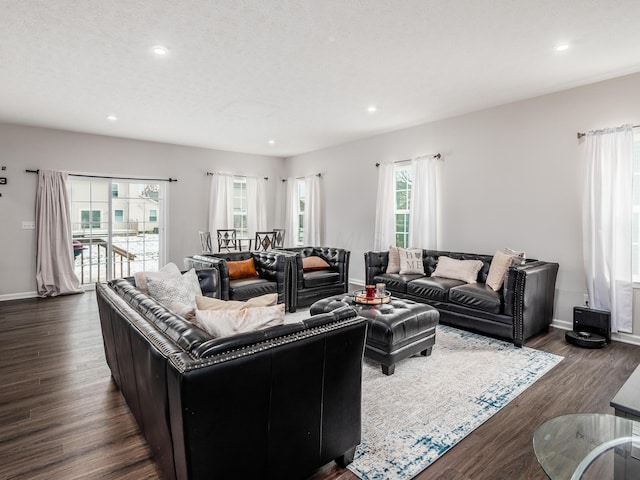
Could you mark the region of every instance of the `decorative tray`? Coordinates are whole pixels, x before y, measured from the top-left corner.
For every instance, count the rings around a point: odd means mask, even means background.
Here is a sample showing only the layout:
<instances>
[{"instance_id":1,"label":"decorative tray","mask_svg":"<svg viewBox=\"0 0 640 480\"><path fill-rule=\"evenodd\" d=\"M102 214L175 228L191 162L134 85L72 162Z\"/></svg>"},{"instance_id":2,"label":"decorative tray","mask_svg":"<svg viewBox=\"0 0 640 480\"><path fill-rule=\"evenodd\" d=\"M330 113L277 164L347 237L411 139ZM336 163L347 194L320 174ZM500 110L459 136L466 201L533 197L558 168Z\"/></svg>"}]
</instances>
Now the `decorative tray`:
<instances>
[{"instance_id":1,"label":"decorative tray","mask_svg":"<svg viewBox=\"0 0 640 480\"><path fill-rule=\"evenodd\" d=\"M364 304L375 305L380 304L389 303L391 299L391 295L389 292L385 292L385 294L381 296L377 295L373 298L366 298L366 290L360 290L353 292L354 301L359 304Z\"/></svg>"}]
</instances>

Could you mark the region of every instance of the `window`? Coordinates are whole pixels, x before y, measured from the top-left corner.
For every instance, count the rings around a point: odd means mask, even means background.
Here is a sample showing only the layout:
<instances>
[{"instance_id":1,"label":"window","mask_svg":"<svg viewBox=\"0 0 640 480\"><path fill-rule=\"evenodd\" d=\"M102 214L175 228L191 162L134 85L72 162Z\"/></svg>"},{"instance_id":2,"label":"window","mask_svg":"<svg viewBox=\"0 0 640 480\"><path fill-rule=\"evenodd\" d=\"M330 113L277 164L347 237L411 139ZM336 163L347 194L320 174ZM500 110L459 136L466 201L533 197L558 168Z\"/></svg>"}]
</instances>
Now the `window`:
<instances>
[{"instance_id":1,"label":"window","mask_svg":"<svg viewBox=\"0 0 640 480\"><path fill-rule=\"evenodd\" d=\"M67 182L71 207L72 229L73 239L79 241L84 247L82 253L74 260L74 269L83 284L89 284L110 279L126 277L141 271L156 271L164 262L164 202L163 198L164 184L147 184L134 181L127 181L78 177L74 177Z\"/></svg>"},{"instance_id":2,"label":"window","mask_svg":"<svg viewBox=\"0 0 640 480\"><path fill-rule=\"evenodd\" d=\"M633 199L632 234L632 277L634 282L640 282L640 135L636 135L634 143L633 174Z\"/></svg>"},{"instance_id":3,"label":"window","mask_svg":"<svg viewBox=\"0 0 640 480\"><path fill-rule=\"evenodd\" d=\"M99 229L101 226L101 212L98 210L81 210L81 227L84 229Z\"/></svg>"},{"instance_id":4,"label":"window","mask_svg":"<svg viewBox=\"0 0 640 480\"><path fill-rule=\"evenodd\" d=\"M300 246L304 245L304 220L306 201L306 185L304 179L297 179L298 205L298 230L296 240L296 245Z\"/></svg>"},{"instance_id":5,"label":"window","mask_svg":"<svg viewBox=\"0 0 640 480\"><path fill-rule=\"evenodd\" d=\"M408 237L410 218L410 207L412 183L412 175L413 171L411 165L397 165L395 169L395 206L394 210L395 216L395 241L397 247L408 248Z\"/></svg>"},{"instance_id":6,"label":"window","mask_svg":"<svg viewBox=\"0 0 640 480\"><path fill-rule=\"evenodd\" d=\"M248 235L247 219L247 204L248 206L247 191L246 178L239 178L234 178L233 195L233 224L238 236L245 237Z\"/></svg>"}]
</instances>

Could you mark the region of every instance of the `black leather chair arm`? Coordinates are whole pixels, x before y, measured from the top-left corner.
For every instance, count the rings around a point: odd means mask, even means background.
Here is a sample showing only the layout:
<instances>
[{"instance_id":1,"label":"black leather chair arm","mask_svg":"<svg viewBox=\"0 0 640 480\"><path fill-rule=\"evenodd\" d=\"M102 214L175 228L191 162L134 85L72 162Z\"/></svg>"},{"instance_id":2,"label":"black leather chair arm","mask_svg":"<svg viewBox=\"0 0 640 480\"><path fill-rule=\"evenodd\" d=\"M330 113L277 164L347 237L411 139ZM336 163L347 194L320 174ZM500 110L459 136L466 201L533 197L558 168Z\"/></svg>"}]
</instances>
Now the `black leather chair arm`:
<instances>
[{"instance_id":1,"label":"black leather chair arm","mask_svg":"<svg viewBox=\"0 0 640 480\"><path fill-rule=\"evenodd\" d=\"M504 289L505 305L505 310L513 313L513 336L515 345L522 346L525 340L537 332L548 330L553 318L553 312L555 293L555 283L559 267L557 263L538 261L534 261L522 265L510 268Z\"/></svg>"},{"instance_id":2,"label":"black leather chair arm","mask_svg":"<svg viewBox=\"0 0 640 480\"><path fill-rule=\"evenodd\" d=\"M213 269L217 272L218 280L218 291L214 298L219 298L224 300L228 300L229 280L228 268L225 262L221 259L216 257L204 255L193 255L195 256L185 257L184 262L185 268L188 269L195 268L197 272Z\"/></svg>"},{"instance_id":3,"label":"black leather chair arm","mask_svg":"<svg viewBox=\"0 0 640 480\"><path fill-rule=\"evenodd\" d=\"M364 253L365 261L365 270L366 284L370 285L374 283L374 276L385 273L388 263L388 251L370 251Z\"/></svg>"}]
</instances>

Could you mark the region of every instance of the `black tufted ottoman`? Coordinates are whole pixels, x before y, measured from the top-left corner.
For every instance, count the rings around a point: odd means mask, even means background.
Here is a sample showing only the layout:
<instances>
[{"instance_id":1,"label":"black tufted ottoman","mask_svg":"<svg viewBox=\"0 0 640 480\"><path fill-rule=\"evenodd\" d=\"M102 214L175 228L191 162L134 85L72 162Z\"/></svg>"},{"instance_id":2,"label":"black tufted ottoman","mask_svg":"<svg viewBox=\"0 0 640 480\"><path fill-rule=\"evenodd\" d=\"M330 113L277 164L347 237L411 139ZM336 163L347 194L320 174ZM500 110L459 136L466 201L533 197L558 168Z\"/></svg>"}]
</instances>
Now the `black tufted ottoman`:
<instances>
[{"instance_id":1,"label":"black tufted ottoman","mask_svg":"<svg viewBox=\"0 0 640 480\"><path fill-rule=\"evenodd\" d=\"M423 304L393 297L390 303L378 305L368 305L356 303L350 294L340 294L315 302L310 308L311 315L329 312L341 307L348 305L358 310L360 315L368 320L369 326L366 340L365 353L366 357L381 363L383 373L387 375L393 374L397 362L419 352L424 356L429 356L435 343L436 327L439 321L439 312L433 307Z\"/></svg>"}]
</instances>

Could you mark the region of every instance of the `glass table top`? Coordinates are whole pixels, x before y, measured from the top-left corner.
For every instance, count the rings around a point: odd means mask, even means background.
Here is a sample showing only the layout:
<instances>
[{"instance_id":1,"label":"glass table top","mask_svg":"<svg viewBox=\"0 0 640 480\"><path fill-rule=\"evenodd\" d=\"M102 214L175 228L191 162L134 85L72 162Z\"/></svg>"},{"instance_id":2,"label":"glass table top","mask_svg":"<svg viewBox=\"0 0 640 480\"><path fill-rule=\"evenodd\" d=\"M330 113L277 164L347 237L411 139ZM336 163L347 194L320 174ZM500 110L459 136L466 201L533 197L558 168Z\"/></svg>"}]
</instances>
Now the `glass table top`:
<instances>
[{"instance_id":1,"label":"glass table top","mask_svg":"<svg viewBox=\"0 0 640 480\"><path fill-rule=\"evenodd\" d=\"M551 480L594 479L606 480L610 479L621 480L640 479L640 422L605 414L572 414L553 418L541 425L534 434L533 443L534 451L540 465Z\"/></svg>"}]
</instances>

